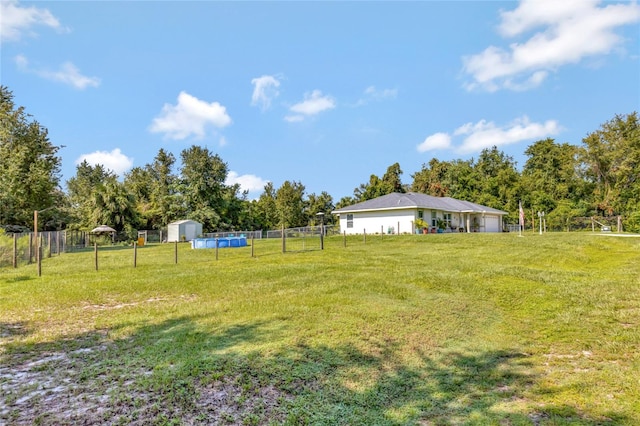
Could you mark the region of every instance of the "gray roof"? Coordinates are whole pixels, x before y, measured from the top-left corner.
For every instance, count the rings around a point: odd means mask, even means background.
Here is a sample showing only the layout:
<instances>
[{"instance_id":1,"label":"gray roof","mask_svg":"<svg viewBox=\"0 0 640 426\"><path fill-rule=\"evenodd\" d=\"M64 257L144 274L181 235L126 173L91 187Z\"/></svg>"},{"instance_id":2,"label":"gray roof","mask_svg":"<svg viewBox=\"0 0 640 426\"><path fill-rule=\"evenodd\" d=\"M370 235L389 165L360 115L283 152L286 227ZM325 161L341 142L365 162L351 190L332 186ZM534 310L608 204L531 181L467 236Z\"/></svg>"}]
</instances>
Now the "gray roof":
<instances>
[{"instance_id":1,"label":"gray roof","mask_svg":"<svg viewBox=\"0 0 640 426\"><path fill-rule=\"evenodd\" d=\"M507 212L478 204L449 197L436 197L420 193L410 192L408 193L393 193L335 210L332 213L336 214L345 213L382 210L388 210L412 208L419 208L444 211L449 212L491 213L506 216Z\"/></svg>"}]
</instances>

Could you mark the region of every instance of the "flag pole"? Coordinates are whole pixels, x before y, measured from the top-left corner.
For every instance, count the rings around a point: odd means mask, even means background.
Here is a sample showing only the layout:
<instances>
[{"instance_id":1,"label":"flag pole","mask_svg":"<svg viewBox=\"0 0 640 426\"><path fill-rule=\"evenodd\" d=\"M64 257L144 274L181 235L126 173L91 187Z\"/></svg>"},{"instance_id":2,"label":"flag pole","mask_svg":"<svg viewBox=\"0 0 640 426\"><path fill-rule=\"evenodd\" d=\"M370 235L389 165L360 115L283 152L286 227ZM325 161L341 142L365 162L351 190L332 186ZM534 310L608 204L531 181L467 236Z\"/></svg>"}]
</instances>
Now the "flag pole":
<instances>
[{"instance_id":1,"label":"flag pole","mask_svg":"<svg viewBox=\"0 0 640 426\"><path fill-rule=\"evenodd\" d=\"M524 225L524 210L523 210L521 201L519 201L519 237L522 237L522 232Z\"/></svg>"}]
</instances>

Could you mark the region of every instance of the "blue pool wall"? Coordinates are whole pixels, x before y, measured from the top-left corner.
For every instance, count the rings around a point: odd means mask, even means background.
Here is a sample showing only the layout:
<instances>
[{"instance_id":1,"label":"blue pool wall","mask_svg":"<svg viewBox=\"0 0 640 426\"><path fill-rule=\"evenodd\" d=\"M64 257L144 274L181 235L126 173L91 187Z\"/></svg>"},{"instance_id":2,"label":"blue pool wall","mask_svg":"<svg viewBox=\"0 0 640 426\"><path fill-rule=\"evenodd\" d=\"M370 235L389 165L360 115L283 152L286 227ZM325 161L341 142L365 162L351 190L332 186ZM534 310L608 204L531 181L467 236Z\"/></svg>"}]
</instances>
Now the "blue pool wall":
<instances>
[{"instance_id":1,"label":"blue pool wall","mask_svg":"<svg viewBox=\"0 0 640 426\"><path fill-rule=\"evenodd\" d=\"M207 238L197 238L191 241L191 246L193 249L216 248L216 240L218 243L218 248L235 247L243 247L247 246L247 238L243 236L236 237Z\"/></svg>"}]
</instances>

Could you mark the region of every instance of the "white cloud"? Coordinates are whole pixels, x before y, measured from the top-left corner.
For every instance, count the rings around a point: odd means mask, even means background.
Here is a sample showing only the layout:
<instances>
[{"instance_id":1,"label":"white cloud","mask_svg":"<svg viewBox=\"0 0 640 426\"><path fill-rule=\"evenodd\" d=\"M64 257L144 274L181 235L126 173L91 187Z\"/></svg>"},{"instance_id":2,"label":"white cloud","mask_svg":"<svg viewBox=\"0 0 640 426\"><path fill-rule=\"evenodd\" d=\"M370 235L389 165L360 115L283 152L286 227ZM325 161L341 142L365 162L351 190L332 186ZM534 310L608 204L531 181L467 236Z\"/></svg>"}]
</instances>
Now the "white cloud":
<instances>
[{"instance_id":1,"label":"white cloud","mask_svg":"<svg viewBox=\"0 0 640 426\"><path fill-rule=\"evenodd\" d=\"M120 149L116 148L110 152L104 151L97 151L87 154L81 155L75 162L76 166L86 160L90 164L94 166L99 164L121 176L127 171L133 167L133 158L128 157L122 153Z\"/></svg>"},{"instance_id":2,"label":"white cloud","mask_svg":"<svg viewBox=\"0 0 640 426\"><path fill-rule=\"evenodd\" d=\"M265 188L263 187L269 182L257 176L250 174L240 175L236 172L230 171L228 175L225 183L228 185L240 184L241 190L251 192L261 191Z\"/></svg>"},{"instance_id":3,"label":"white cloud","mask_svg":"<svg viewBox=\"0 0 640 426\"><path fill-rule=\"evenodd\" d=\"M499 127L494 123L481 120L476 123L468 123L461 126L454 131L454 136L466 135L462 144L456 150L461 153L467 153L478 152L485 148L489 148L493 146L502 146L529 140L540 139L548 137L559 133L562 129L557 120L548 120L543 123L539 123L531 122L528 117L524 116L513 121L505 126Z\"/></svg>"},{"instance_id":4,"label":"white cloud","mask_svg":"<svg viewBox=\"0 0 640 426\"><path fill-rule=\"evenodd\" d=\"M539 30L527 39L511 43L508 48L489 46L483 52L463 58L465 72L472 76L472 82L465 84L468 90L479 89L493 91L503 88L514 90L526 90L540 85L549 73L566 64L578 63L586 57L608 54L622 43L623 39L614 32L616 28L640 21L640 6L635 2L630 3L608 4L603 7L598 7L600 0L522 0L515 10L502 12L498 30L505 37L524 36L528 31Z\"/></svg>"},{"instance_id":5,"label":"white cloud","mask_svg":"<svg viewBox=\"0 0 640 426\"><path fill-rule=\"evenodd\" d=\"M21 7L16 0L2 0L0 3L0 40L5 41L19 41L24 33L32 37L35 33L31 28L39 25L49 27L61 31L65 31L58 19L54 16L46 9L41 9L34 6L28 7Z\"/></svg>"},{"instance_id":6,"label":"white cloud","mask_svg":"<svg viewBox=\"0 0 640 426\"><path fill-rule=\"evenodd\" d=\"M294 122L298 122L303 121L305 117L301 115L288 115L284 117L284 119L285 121L293 123Z\"/></svg>"},{"instance_id":7,"label":"white cloud","mask_svg":"<svg viewBox=\"0 0 640 426\"><path fill-rule=\"evenodd\" d=\"M417 147L417 151L423 153L432 150L442 149L446 149L450 147L451 143L451 136L446 133L439 132L429 136L420 144Z\"/></svg>"},{"instance_id":8,"label":"white cloud","mask_svg":"<svg viewBox=\"0 0 640 426\"><path fill-rule=\"evenodd\" d=\"M280 86L280 82L275 76L264 75L260 77L252 79L251 82L254 86L252 97L251 105L255 106L259 105L263 112L271 107L271 101L279 95L279 91L276 89Z\"/></svg>"},{"instance_id":9,"label":"white cloud","mask_svg":"<svg viewBox=\"0 0 640 426\"><path fill-rule=\"evenodd\" d=\"M305 94L304 100L290 107L290 111L296 114L292 115L285 116L285 121L294 122L301 121L306 117L315 115L321 112L335 108L335 100L330 96L323 96L320 90L314 90L313 92Z\"/></svg>"},{"instance_id":10,"label":"white cloud","mask_svg":"<svg viewBox=\"0 0 640 426\"><path fill-rule=\"evenodd\" d=\"M220 128L230 125L232 121L225 108L217 102L207 103L183 91L178 96L176 105L165 104L159 116L154 118L149 130L154 133L164 133L166 138L177 140L181 140L193 135L199 139L203 138L206 134L206 127L210 125Z\"/></svg>"},{"instance_id":11,"label":"white cloud","mask_svg":"<svg viewBox=\"0 0 640 426\"><path fill-rule=\"evenodd\" d=\"M42 68L33 68L30 64L25 55L17 55L14 59L17 66L21 71L37 75L42 78L52 81L59 82L73 87L80 90L84 90L88 87L98 87L102 81L97 77L89 77L81 74L78 68L71 62L66 62L61 65L58 70L53 71Z\"/></svg>"},{"instance_id":12,"label":"white cloud","mask_svg":"<svg viewBox=\"0 0 640 426\"><path fill-rule=\"evenodd\" d=\"M374 86L370 86L365 89L364 94L369 97L373 99L379 100L388 99L392 99L397 97L397 89L378 89Z\"/></svg>"}]
</instances>

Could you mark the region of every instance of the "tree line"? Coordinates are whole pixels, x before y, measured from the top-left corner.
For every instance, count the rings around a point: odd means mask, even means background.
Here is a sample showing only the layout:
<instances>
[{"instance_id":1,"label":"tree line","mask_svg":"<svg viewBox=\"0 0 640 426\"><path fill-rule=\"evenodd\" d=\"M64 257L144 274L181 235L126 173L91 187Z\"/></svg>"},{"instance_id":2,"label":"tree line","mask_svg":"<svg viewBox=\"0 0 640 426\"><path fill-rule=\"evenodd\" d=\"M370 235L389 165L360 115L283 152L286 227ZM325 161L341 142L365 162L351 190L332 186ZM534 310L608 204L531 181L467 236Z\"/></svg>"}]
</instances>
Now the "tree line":
<instances>
[{"instance_id":1,"label":"tree line","mask_svg":"<svg viewBox=\"0 0 640 426\"><path fill-rule=\"evenodd\" d=\"M508 221L517 222L519 202L525 209L546 212L548 220L562 224L574 217L623 215L626 230L640 232L640 131L637 112L616 116L583 139L581 145L556 142L553 138L536 141L525 150L527 160L520 171L514 159L495 147L483 150L477 159L444 161L433 158L413 174L411 184L402 184L402 170L398 163L390 165L382 177L372 174L368 181L354 188L353 196L341 198L336 204L326 191L308 194L300 181L285 181L279 188L267 182L259 199L249 200L238 184L227 184L228 166L219 155L204 147L194 145L181 151L178 158L161 148L150 164L132 169L121 177L101 165L92 165L85 161L77 165L75 175L66 181L66 192L61 189L59 146L55 146L49 139L47 130L13 102L13 94L8 88L0 86L0 224L10 230L30 229L33 225L33 212L43 210L39 218L43 230L79 229L87 231L100 224L107 224L121 233L122 237L134 238L137 229L163 229L172 221L188 218L202 223L204 231L276 229L318 224L322 213L325 223L335 223L331 210L394 192L411 191L471 201L509 212Z\"/></svg>"}]
</instances>

